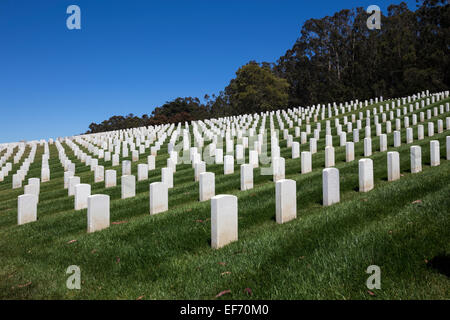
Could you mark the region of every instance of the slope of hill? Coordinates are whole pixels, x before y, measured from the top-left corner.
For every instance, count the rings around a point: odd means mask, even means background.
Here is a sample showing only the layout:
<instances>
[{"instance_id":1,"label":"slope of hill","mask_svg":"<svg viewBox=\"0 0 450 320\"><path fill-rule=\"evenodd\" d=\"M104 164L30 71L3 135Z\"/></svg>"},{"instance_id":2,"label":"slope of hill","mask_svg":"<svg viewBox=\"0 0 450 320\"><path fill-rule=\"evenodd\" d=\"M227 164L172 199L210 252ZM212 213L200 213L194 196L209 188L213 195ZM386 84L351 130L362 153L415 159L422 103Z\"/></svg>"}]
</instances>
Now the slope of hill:
<instances>
[{"instance_id":1,"label":"slope of hill","mask_svg":"<svg viewBox=\"0 0 450 320\"><path fill-rule=\"evenodd\" d=\"M198 182L194 181L194 170L191 164L177 164L173 179L174 187L169 190L169 211L149 216L149 183L161 180L161 168L166 167L168 157L168 143L163 143L157 153L155 170L150 170L148 180L136 182L136 196L121 200L122 166L113 167L111 162L99 157L97 164L117 171L117 187L105 188L105 182L94 182L94 172L75 155L69 143L73 143L85 153L94 156L93 150L79 143L76 137L59 140L65 154L75 166L76 176L92 187L92 194L108 194L111 200L111 227L91 234L86 232L86 209L74 211L74 200L64 188L64 168L60 162L61 153L53 142L48 144L51 180L40 185L37 221L17 226L17 197L24 192L23 187L12 190L12 173L0 184L0 298L5 299L197 299L214 299L219 292L231 290L221 298L238 299L448 299L450 295L450 279L442 273L442 266L432 262L448 260L450 252L450 163L448 159L449 99L447 94L445 98L412 110L407 107L431 97L426 96L410 103L401 102L398 108L395 100L375 103L318 120L321 125L320 137L317 141L317 153L312 154L312 173L300 174L301 159L291 159L291 151L281 129L279 136L280 156L285 158L285 178L295 180L297 187L297 219L281 225L275 222L275 186L272 175L262 175L258 167L254 169L254 189L240 192L240 169L236 162L234 174L224 175L223 164L207 164L206 171L215 173L215 194L235 194L238 198L239 240L217 250L211 249L211 201L198 202ZM358 120L362 111L365 123L366 113L393 102L401 115L401 145L395 148L393 133L387 133L388 151L399 151L401 179L387 182L387 153L380 152L379 137L375 136L376 125L371 121L374 179L375 188L366 194L358 191L358 160L364 158L364 127L359 131L360 139L354 145L355 160L346 163L346 147L341 145L334 119L352 121L352 114ZM322 206L322 171L324 167L325 129L327 119L331 124L336 163L340 176L340 202L328 207ZM81 290L68 290L66 269L72 265L80 266L81 273ZM366 270L371 264L381 267L381 289L368 290ZM412 174L410 170L410 149L412 145L421 145L423 172ZM40 177L45 143L36 145L35 161L30 165L27 178ZM407 145L403 118L417 115L417 124L413 125L414 141ZM430 140L440 141L440 166L430 166ZM295 126L306 132L306 120L289 128L284 115L294 118L293 114L279 113L283 123L296 142ZM147 162L154 140L132 164L132 175L136 174L138 164ZM425 136L421 141L417 139L417 125L425 125ZM428 136L427 122L433 122L436 129L433 136ZM420 122L420 113L428 110L432 118ZM307 143L301 144L300 151L310 150L312 132ZM266 133L270 135L270 113L265 120ZM280 124L273 112L274 129L280 129ZM31 147L27 144L22 160L29 155ZM438 120L443 120L443 132L438 132ZM14 174L21 166L19 162L11 167ZM245 149L245 159L248 164L250 147ZM79 138L92 143L93 135ZM354 140L353 131L347 134L347 141ZM190 125L191 145L196 140ZM272 142L269 137L266 149L270 151ZM234 143L242 143L241 139L233 137ZM311 129L317 125L311 117ZM205 137L205 147L212 142ZM131 155L120 160L131 160Z\"/></svg>"}]
</instances>

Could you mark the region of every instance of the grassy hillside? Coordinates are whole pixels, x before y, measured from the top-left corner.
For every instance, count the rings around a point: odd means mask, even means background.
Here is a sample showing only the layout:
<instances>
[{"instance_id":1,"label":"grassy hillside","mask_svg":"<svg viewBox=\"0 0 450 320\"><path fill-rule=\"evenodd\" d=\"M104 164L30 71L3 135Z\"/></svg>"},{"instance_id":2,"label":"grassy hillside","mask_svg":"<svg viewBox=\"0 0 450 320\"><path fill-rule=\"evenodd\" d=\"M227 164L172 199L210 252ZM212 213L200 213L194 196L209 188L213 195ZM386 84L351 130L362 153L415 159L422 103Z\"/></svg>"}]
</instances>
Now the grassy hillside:
<instances>
[{"instance_id":1,"label":"grassy hillside","mask_svg":"<svg viewBox=\"0 0 450 320\"><path fill-rule=\"evenodd\" d=\"M178 165L174 178L174 188L169 190L169 212L149 216L149 183L161 180L161 168L166 166L167 144L158 153L155 170L149 172L149 180L136 183L136 198L120 200L121 166L117 167L118 187L105 189L103 183L93 183L94 175L85 165L77 160L68 146L63 142L68 157L76 164L76 175L81 177L81 183L91 183L93 194L108 194L111 198L111 228L90 234L86 232L87 210L74 211L74 200L63 187L63 168L59 162L56 146L50 145L50 159L51 181L41 184L40 202L38 206L38 221L17 226L17 196L23 193L23 188L11 190L12 173L0 185L0 299L212 299L222 290L232 290L221 297L231 299L450 299L450 279L438 269L450 254L450 161L446 160L445 136L450 135L448 130L428 138L425 120L425 140L417 141L417 130L414 126L414 143L406 145L406 132L402 127L402 147L393 148L393 134L388 134L388 150L400 152L402 179L392 182L387 181L387 152L379 152L379 140L372 120L372 140L375 188L367 193L358 193L358 160L363 158L364 127L360 132L360 142L355 144L355 161L345 163L345 147L341 147L332 121L333 144L335 148L336 166L340 172L341 202L329 207L322 207L322 171L324 167L325 120L317 146L318 152L312 156L313 172L300 175L300 159L291 159L291 150L280 137L281 156L286 158L286 178L297 180L297 219L282 225L275 223L275 186L271 176L260 175L260 169L254 169L254 189L240 192L239 165L235 164L235 174L223 176L223 165L207 165L207 170L216 174L216 194L234 194L238 196L239 240L219 250L210 248L210 202L198 202L198 182L194 182L194 170L187 164ZM66 268L71 265L81 266L82 290L67 290L66 285ZM381 267L381 289L369 292L366 286L367 267L374 264ZM410 174L410 145L421 145L423 173ZM430 140L440 140L441 166L430 168ZM44 148L39 146L27 178L40 177L41 158ZM135 175L137 163L146 163L149 150L131 165ZM450 116L446 113L433 118L436 133L436 121ZM426 108L432 108L450 101L446 99ZM300 146L301 151L310 150L308 143ZM106 170L112 164L99 160ZM346 141L352 141L353 135L348 133ZM13 172L19 168L18 164L13 166ZM21 160L26 158L29 146ZM373 109L374 105L362 109Z\"/></svg>"}]
</instances>

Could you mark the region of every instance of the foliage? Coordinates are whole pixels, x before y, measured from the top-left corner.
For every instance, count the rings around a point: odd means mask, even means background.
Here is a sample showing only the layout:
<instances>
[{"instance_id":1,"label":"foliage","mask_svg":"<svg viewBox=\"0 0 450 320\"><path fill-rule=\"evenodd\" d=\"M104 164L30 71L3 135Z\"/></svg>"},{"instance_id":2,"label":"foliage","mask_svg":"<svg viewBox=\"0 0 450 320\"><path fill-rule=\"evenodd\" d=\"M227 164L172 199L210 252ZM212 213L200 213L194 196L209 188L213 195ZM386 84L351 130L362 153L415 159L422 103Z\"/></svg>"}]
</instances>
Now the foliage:
<instances>
[{"instance_id":1,"label":"foliage","mask_svg":"<svg viewBox=\"0 0 450 320\"><path fill-rule=\"evenodd\" d=\"M234 113L238 114L249 113L254 113L278 109L286 106L289 98L288 93L289 85L287 81L274 75L268 66L259 66L256 62L252 61L239 69L236 73L236 78L231 80L230 84L226 87L225 92L230 99L230 104L232 105Z\"/></svg>"},{"instance_id":2,"label":"foliage","mask_svg":"<svg viewBox=\"0 0 450 320\"><path fill-rule=\"evenodd\" d=\"M387 14L382 16L381 30L369 30L366 25L368 15L363 8L341 10L333 15L305 21L295 45L274 63L264 62L260 64L252 61L240 68L227 87L217 95L205 95L204 104L197 98L177 98L155 109L150 116L144 115L140 118L131 114L125 117L115 116L99 124L93 123L89 126L89 133L160 124L266 111L291 106L303 106L333 101L347 101L355 99L367 99L375 96L392 97L403 96L428 89L432 92L447 90L450 86L450 56L449 52L450 26L450 7L446 0L426 0L421 2L416 11L410 11L404 2L389 6Z\"/></svg>"}]
</instances>

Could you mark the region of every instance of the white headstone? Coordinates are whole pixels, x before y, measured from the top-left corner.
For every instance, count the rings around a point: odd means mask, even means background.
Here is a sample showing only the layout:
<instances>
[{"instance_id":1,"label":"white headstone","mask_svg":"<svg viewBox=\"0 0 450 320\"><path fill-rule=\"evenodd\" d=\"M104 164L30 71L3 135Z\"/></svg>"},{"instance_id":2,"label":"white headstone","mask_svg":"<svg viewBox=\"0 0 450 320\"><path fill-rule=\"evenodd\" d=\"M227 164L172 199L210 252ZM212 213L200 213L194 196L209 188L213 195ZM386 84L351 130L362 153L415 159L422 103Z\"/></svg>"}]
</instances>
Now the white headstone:
<instances>
[{"instance_id":1,"label":"white headstone","mask_svg":"<svg viewBox=\"0 0 450 320\"><path fill-rule=\"evenodd\" d=\"M419 146L411 146L410 151L411 171L411 173L417 173L422 171L422 166L421 151L421 147Z\"/></svg>"},{"instance_id":2,"label":"white headstone","mask_svg":"<svg viewBox=\"0 0 450 320\"><path fill-rule=\"evenodd\" d=\"M211 245L213 249L218 249L234 241L238 241L238 200L236 196L230 195L217 195L211 199Z\"/></svg>"},{"instance_id":3,"label":"white headstone","mask_svg":"<svg viewBox=\"0 0 450 320\"><path fill-rule=\"evenodd\" d=\"M102 182L104 181L104 166L96 166L95 169L95 175L94 179L95 183Z\"/></svg>"},{"instance_id":4,"label":"white headstone","mask_svg":"<svg viewBox=\"0 0 450 320\"><path fill-rule=\"evenodd\" d=\"M317 151L317 140L314 138L310 138L310 152L311 154L315 154Z\"/></svg>"},{"instance_id":5,"label":"white headstone","mask_svg":"<svg viewBox=\"0 0 450 320\"><path fill-rule=\"evenodd\" d=\"M31 185L36 185L38 189L37 191L39 194L40 190L40 179L38 178L29 178L28 180L28 184Z\"/></svg>"},{"instance_id":6,"label":"white headstone","mask_svg":"<svg viewBox=\"0 0 450 320\"><path fill-rule=\"evenodd\" d=\"M76 176L69 178L68 195L70 196L74 196L75 194L75 186L78 184L80 184L80 177Z\"/></svg>"},{"instance_id":7,"label":"white headstone","mask_svg":"<svg viewBox=\"0 0 450 320\"><path fill-rule=\"evenodd\" d=\"M312 164L311 153L309 152L303 151L305 152L301 152L301 173L303 174L308 173L312 171Z\"/></svg>"},{"instance_id":8,"label":"white headstone","mask_svg":"<svg viewBox=\"0 0 450 320\"><path fill-rule=\"evenodd\" d=\"M35 184L29 184L24 187L24 194L31 194L36 196L37 197L37 201L39 204L39 186Z\"/></svg>"},{"instance_id":9,"label":"white headstone","mask_svg":"<svg viewBox=\"0 0 450 320\"><path fill-rule=\"evenodd\" d=\"M167 211L168 209L168 188L166 183L162 182L155 182L150 184L150 214L152 215Z\"/></svg>"},{"instance_id":10,"label":"white headstone","mask_svg":"<svg viewBox=\"0 0 450 320\"><path fill-rule=\"evenodd\" d=\"M50 180L50 169L48 168L42 168L41 171L41 181L42 183L47 182Z\"/></svg>"},{"instance_id":11,"label":"white headstone","mask_svg":"<svg viewBox=\"0 0 450 320\"><path fill-rule=\"evenodd\" d=\"M148 169L150 170L154 170L155 168L155 157L154 155L150 155L147 157L147 161Z\"/></svg>"},{"instance_id":12,"label":"white headstone","mask_svg":"<svg viewBox=\"0 0 450 320\"><path fill-rule=\"evenodd\" d=\"M423 125L418 125L417 129L418 131L418 140L423 140L424 138L424 129Z\"/></svg>"},{"instance_id":13,"label":"white headstone","mask_svg":"<svg viewBox=\"0 0 450 320\"><path fill-rule=\"evenodd\" d=\"M430 162L431 166L439 166L440 164L440 150L439 141L437 140L433 140L431 141L430 142Z\"/></svg>"},{"instance_id":14,"label":"white headstone","mask_svg":"<svg viewBox=\"0 0 450 320\"><path fill-rule=\"evenodd\" d=\"M109 227L110 223L110 198L108 195L96 194L97 195L92 195L88 197L88 205L87 216L88 220L87 227L87 232L89 233L101 230Z\"/></svg>"},{"instance_id":15,"label":"white headstone","mask_svg":"<svg viewBox=\"0 0 450 320\"><path fill-rule=\"evenodd\" d=\"M243 163L243 161L245 161L244 145L237 144L236 147L236 159L237 163Z\"/></svg>"},{"instance_id":16,"label":"white headstone","mask_svg":"<svg viewBox=\"0 0 450 320\"><path fill-rule=\"evenodd\" d=\"M119 166L120 163L119 154L113 154L112 159L112 166L115 167L115 166Z\"/></svg>"},{"instance_id":17,"label":"white headstone","mask_svg":"<svg viewBox=\"0 0 450 320\"><path fill-rule=\"evenodd\" d=\"M74 208L75 210L79 210L86 209L88 206L88 198L91 194L91 188L90 184L77 184L75 187L75 197Z\"/></svg>"},{"instance_id":18,"label":"white headstone","mask_svg":"<svg viewBox=\"0 0 450 320\"><path fill-rule=\"evenodd\" d=\"M409 144L413 142L413 128L409 127L406 130L406 143Z\"/></svg>"},{"instance_id":19,"label":"white headstone","mask_svg":"<svg viewBox=\"0 0 450 320\"><path fill-rule=\"evenodd\" d=\"M21 225L30 222L36 221L37 219L37 203L38 201L36 196L31 194L26 194L18 196L18 225Z\"/></svg>"},{"instance_id":20,"label":"white headstone","mask_svg":"<svg viewBox=\"0 0 450 320\"><path fill-rule=\"evenodd\" d=\"M380 152L384 152L387 151L387 134L381 134L379 137Z\"/></svg>"},{"instance_id":21,"label":"white headstone","mask_svg":"<svg viewBox=\"0 0 450 320\"><path fill-rule=\"evenodd\" d=\"M127 175L131 175L131 161L127 160L123 160L122 163L122 174L123 176Z\"/></svg>"},{"instance_id":22,"label":"white headstone","mask_svg":"<svg viewBox=\"0 0 450 320\"><path fill-rule=\"evenodd\" d=\"M253 188L253 166L250 164L242 164L241 167L240 171L241 185L241 190L248 190Z\"/></svg>"},{"instance_id":23,"label":"white headstone","mask_svg":"<svg viewBox=\"0 0 450 320\"><path fill-rule=\"evenodd\" d=\"M216 149L215 152L215 163L218 164L222 164L224 160L223 157L223 149Z\"/></svg>"},{"instance_id":24,"label":"white headstone","mask_svg":"<svg viewBox=\"0 0 450 320\"><path fill-rule=\"evenodd\" d=\"M325 167L327 168L336 166L335 165L335 158L334 147L330 146L326 146L325 149Z\"/></svg>"},{"instance_id":25,"label":"white headstone","mask_svg":"<svg viewBox=\"0 0 450 320\"><path fill-rule=\"evenodd\" d=\"M299 142L292 142L292 159L295 159L300 157L300 146Z\"/></svg>"},{"instance_id":26,"label":"white headstone","mask_svg":"<svg viewBox=\"0 0 450 320\"><path fill-rule=\"evenodd\" d=\"M226 155L224 158L224 173L225 175L229 174L233 174L234 172L234 157L230 155Z\"/></svg>"},{"instance_id":27,"label":"white headstone","mask_svg":"<svg viewBox=\"0 0 450 320\"><path fill-rule=\"evenodd\" d=\"M362 192L367 192L373 189L374 187L373 165L373 160L371 159L360 159L358 163L359 165L359 191Z\"/></svg>"},{"instance_id":28,"label":"white headstone","mask_svg":"<svg viewBox=\"0 0 450 320\"><path fill-rule=\"evenodd\" d=\"M214 173L210 172L204 172L199 175L199 201L205 201L210 199L215 196L215 177Z\"/></svg>"},{"instance_id":29,"label":"white headstone","mask_svg":"<svg viewBox=\"0 0 450 320\"><path fill-rule=\"evenodd\" d=\"M204 161L200 161L195 164L194 173L194 179L195 181L199 181L201 173L206 172L206 163Z\"/></svg>"},{"instance_id":30,"label":"white headstone","mask_svg":"<svg viewBox=\"0 0 450 320\"><path fill-rule=\"evenodd\" d=\"M400 168L399 153L394 151L392 152L388 152L387 155L388 177L388 181L392 181L396 180L400 178Z\"/></svg>"},{"instance_id":31,"label":"white headstone","mask_svg":"<svg viewBox=\"0 0 450 320\"><path fill-rule=\"evenodd\" d=\"M148 180L148 165L146 164L138 164L138 168L137 166L138 172L138 181L141 181Z\"/></svg>"},{"instance_id":32,"label":"white headstone","mask_svg":"<svg viewBox=\"0 0 450 320\"><path fill-rule=\"evenodd\" d=\"M162 168L161 171L161 176L162 182L166 184L168 189L173 188L173 172L171 168Z\"/></svg>"},{"instance_id":33,"label":"white headstone","mask_svg":"<svg viewBox=\"0 0 450 320\"><path fill-rule=\"evenodd\" d=\"M446 159L449 160L450 160L450 136L446 136Z\"/></svg>"},{"instance_id":34,"label":"white headstone","mask_svg":"<svg viewBox=\"0 0 450 320\"><path fill-rule=\"evenodd\" d=\"M135 151L132 151L132 161L135 162L139 160L139 152L137 150L133 150Z\"/></svg>"},{"instance_id":35,"label":"white headstone","mask_svg":"<svg viewBox=\"0 0 450 320\"><path fill-rule=\"evenodd\" d=\"M327 206L331 205L340 201L340 195L339 174L339 170L336 168L328 168L323 170L323 206Z\"/></svg>"},{"instance_id":36,"label":"white headstone","mask_svg":"<svg viewBox=\"0 0 450 320\"><path fill-rule=\"evenodd\" d=\"M367 157L371 156L372 154L372 145L371 138L364 138L364 156Z\"/></svg>"},{"instance_id":37,"label":"white headstone","mask_svg":"<svg viewBox=\"0 0 450 320\"><path fill-rule=\"evenodd\" d=\"M117 177L116 170L106 170L105 177L105 188L115 187L117 183Z\"/></svg>"},{"instance_id":38,"label":"white headstone","mask_svg":"<svg viewBox=\"0 0 450 320\"><path fill-rule=\"evenodd\" d=\"M272 165L273 169L273 181L275 182L281 179L284 179L285 177L285 159L282 157L276 157L272 159L274 160L273 161Z\"/></svg>"},{"instance_id":39,"label":"white headstone","mask_svg":"<svg viewBox=\"0 0 450 320\"><path fill-rule=\"evenodd\" d=\"M136 195L136 179L134 175L126 175L121 177L121 198L124 199L128 198L133 197Z\"/></svg>"},{"instance_id":40,"label":"white headstone","mask_svg":"<svg viewBox=\"0 0 450 320\"><path fill-rule=\"evenodd\" d=\"M276 182L276 219L277 223L281 224L289 221L295 219L297 215L296 186L296 181L288 179L282 179Z\"/></svg>"},{"instance_id":41,"label":"white headstone","mask_svg":"<svg viewBox=\"0 0 450 320\"><path fill-rule=\"evenodd\" d=\"M68 189L69 185L69 178L74 176L74 173L70 171L66 171L68 172L64 172L64 188L67 189Z\"/></svg>"},{"instance_id":42,"label":"white headstone","mask_svg":"<svg viewBox=\"0 0 450 320\"><path fill-rule=\"evenodd\" d=\"M354 142L347 142L346 145L346 162L350 162L354 160L355 159L354 146Z\"/></svg>"},{"instance_id":43,"label":"white headstone","mask_svg":"<svg viewBox=\"0 0 450 320\"><path fill-rule=\"evenodd\" d=\"M432 122L428 122L428 136L430 137L434 135L434 123Z\"/></svg>"},{"instance_id":44,"label":"white headstone","mask_svg":"<svg viewBox=\"0 0 450 320\"><path fill-rule=\"evenodd\" d=\"M394 131L394 147L400 147L401 145L401 135L400 131Z\"/></svg>"},{"instance_id":45,"label":"white headstone","mask_svg":"<svg viewBox=\"0 0 450 320\"><path fill-rule=\"evenodd\" d=\"M257 150L250 150L249 153L249 163L255 168L257 168L259 165L258 153Z\"/></svg>"}]
</instances>

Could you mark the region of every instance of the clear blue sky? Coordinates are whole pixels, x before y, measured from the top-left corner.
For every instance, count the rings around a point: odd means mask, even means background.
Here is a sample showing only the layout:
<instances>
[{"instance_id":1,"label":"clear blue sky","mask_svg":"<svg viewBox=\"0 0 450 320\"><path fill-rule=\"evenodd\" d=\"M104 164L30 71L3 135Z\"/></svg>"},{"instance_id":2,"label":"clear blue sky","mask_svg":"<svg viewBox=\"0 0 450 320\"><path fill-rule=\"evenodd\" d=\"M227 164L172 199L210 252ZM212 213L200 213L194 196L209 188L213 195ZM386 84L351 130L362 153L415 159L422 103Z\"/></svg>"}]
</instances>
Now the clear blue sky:
<instances>
[{"instance_id":1,"label":"clear blue sky","mask_svg":"<svg viewBox=\"0 0 450 320\"><path fill-rule=\"evenodd\" d=\"M217 93L227 85L239 67L251 60L274 62L292 46L299 35L302 24L309 18L320 18L345 8L365 7L375 3L385 12L388 5L399 1L360 1L342 0L338 1L232 0L149 1L129 0L69 0L0 0L0 143L72 135L85 132L91 122L99 122L113 115L148 114L157 106L179 96L196 96L201 98L206 94ZM66 26L67 6L75 4L81 8L81 30L68 30ZM411 9L415 10L415 0L405 1Z\"/></svg>"}]
</instances>

